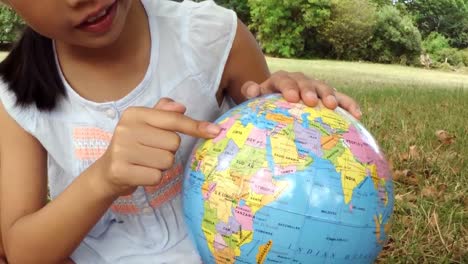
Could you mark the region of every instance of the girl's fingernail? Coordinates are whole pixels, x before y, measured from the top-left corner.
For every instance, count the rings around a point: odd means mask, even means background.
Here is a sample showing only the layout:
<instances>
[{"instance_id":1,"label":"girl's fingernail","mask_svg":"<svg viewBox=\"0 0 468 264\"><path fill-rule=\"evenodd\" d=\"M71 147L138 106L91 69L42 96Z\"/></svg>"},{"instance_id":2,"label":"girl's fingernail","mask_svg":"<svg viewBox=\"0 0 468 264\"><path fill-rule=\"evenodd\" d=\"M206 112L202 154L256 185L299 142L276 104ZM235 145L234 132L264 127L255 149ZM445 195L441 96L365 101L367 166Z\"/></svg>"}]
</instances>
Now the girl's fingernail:
<instances>
[{"instance_id":1,"label":"girl's fingernail","mask_svg":"<svg viewBox=\"0 0 468 264\"><path fill-rule=\"evenodd\" d=\"M331 102L337 103L336 97L333 95L329 95L328 97L327 95L327 99L330 103Z\"/></svg>"},{"instance_id":2,"label":"girl's fingernail","mask_svg":"<svg viewBox=\"0 0 468 264\"><path fill-rule=\"evenodd\" d=\"M257 86L255 85L251 85L247 90L247 95L246 95L248 99L250 99L256 97L258 94L257 90Z\"/></svg>"},{"instance_id":3,"label":"girl's fingernail","mask_svg":"<svg viewBox=\"0 0 468 264\"><path fill-rule=\"evenodd\" d=\"M214 124L209 124L207 127L207 132L214 135L218 135L220 133L221 129L218 125Z\"/></svg>"},{"instance_id":4,"label":"girl's fingernail","mask_svg":"<svg viewBox=\"0 0 468 264\"><path fill-rule=\"evenodd\" d=\"M311 91L307 91L305 95L307 97L311 99L313 99L317 98L317 94Z\"/></svg>"},{"instance_id":5,"label":"girl's fingernail","mask_svg":"<svg viewBox=\"0 0 468 264\"><path fill-rule=\"evenodd\" d=\"M363 117L361 116L363 115L361 110L359 109L357 109L356 112L359 117Z\"/></svg>"}]
</instances>

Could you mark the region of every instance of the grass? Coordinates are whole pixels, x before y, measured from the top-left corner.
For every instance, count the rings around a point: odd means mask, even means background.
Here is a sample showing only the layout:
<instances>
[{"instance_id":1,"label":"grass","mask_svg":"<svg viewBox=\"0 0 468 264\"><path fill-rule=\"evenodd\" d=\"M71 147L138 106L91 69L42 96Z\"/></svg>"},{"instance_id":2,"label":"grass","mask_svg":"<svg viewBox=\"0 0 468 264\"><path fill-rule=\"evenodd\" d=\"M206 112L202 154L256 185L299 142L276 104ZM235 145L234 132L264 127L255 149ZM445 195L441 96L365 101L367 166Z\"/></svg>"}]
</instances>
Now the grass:
<instances>
[{"instance_id":1,"label":"grass","mask_svg":"<svg viewBox=\"0 0 468 264\"><path fill-rule=\"evenodd\" d=\"M360 102L364 115L362 122L376 137L393 166L396 198L393 226L388 244L379 259L379 263L468 263L468 196L468 169L467 165L468 149L468 88L468 75L433 71L398 66L343 62L286 60L269 58L269 63L272 69L283 69L293 71L301 71L323 80L355 98ZM449 134L438 131L443 130Z\"/></svg>"},{"instance_id":2,"label":"grass","mask_svg":"<svg viewBox=\"0 0 468 264\"><path fill-rule=\"evenodd\" d=\"M272 69L281 69L293 71L301 71L323 80L358 100L364 113L363 122L378 140L393 165L395 184L396 202L392 228L389 241L379 259L379 263L468 263L468 220L467 216L468 208L468 169L467 165L468 147L468 75L434 71L399 66L327 61L310 61L288 60L269 58L268 62ZM436 137L436 132L442 130L447 133L440 132ZM0 53L0 61L4 54Z\"/></svg>"},{"instance_id":3,"label":"grass","mask_svg":"<svg viewBox=\"0 0 468 264\"><path fill-rule=\"evenodd\" d=\"M324 80L337 87L342 87L365 88L367 87L376 88L468 88L468 74L464 74L452 72L447 72L395 65L388 65L365 63L319 60L296 60L286 59L268 58L268 63L273 70L278 69L286 69L290 71L301 71L312 75L318 79Z\"/></svg>"}]
</instances>

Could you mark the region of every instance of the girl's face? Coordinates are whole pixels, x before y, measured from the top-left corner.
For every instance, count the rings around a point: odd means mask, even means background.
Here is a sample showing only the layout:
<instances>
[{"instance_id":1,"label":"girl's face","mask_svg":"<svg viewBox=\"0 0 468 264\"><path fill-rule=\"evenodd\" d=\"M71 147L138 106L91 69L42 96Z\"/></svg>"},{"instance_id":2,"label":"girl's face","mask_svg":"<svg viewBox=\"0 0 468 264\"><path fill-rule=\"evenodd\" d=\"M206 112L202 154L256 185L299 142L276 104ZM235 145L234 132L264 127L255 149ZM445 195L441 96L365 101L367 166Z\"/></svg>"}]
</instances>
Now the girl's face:
<instances>
[{"instance_id":1,"label":"girl's face","mask_svg":"<svg viewBox=\"0 0 468 264\"><path fill-rule=\"evenodd\" d=\"M132 0L39 0L35 1L29 0L7 0L6 2L15 9L18 14L26 21L29 26L39 33L54 40L63 42L70 45L75 45L90 48L101 48L111 44L118 38L123 30L127 16L132 5L138 1Z\"/></svg>"}]
</instances>

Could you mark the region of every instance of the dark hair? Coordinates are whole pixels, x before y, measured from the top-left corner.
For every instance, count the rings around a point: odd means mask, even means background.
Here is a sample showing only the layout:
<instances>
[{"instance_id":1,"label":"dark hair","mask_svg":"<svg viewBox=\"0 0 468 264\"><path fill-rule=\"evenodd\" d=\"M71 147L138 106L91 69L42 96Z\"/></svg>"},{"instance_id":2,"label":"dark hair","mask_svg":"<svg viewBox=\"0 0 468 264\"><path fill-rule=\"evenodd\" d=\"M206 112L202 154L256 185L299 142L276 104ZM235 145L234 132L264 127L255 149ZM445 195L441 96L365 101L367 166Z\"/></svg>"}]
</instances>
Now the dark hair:
<instances>
[{"instance_id":1,"label":"dark hair","mask_svg":"<svg viewBox=\"0 0 468 264\"><path fill-rule=\"evenodd\" d=\"M39 34L29 27L26 27L21 37L4 61L0 63L0 78L8 85L8 89L16 95L16 104L23 107L33 105L33 104L40 110L49 111L54 109L61 98L66 96L66 91L61 79L55 62L55 58L52 40Z\"/></svg>"}]
</instances>

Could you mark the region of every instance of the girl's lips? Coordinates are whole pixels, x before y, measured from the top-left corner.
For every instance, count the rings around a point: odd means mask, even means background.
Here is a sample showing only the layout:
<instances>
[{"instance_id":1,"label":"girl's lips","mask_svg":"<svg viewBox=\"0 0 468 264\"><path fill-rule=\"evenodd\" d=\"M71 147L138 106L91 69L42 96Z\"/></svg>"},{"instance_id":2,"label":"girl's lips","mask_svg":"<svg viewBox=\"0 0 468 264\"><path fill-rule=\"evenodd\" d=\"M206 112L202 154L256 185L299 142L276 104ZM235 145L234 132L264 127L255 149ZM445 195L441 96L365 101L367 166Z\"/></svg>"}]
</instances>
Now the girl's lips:
<instances>
[{"instance_id":1,"label":"girl's lips","mask_svg":"<svg viewBox=\"0 0 468 264\"><path fill-rule=\"evenodd\" d=\"M108 32L111 28L116 14L117 13L118 1L114 1L114 3L105 9L98 12L97 14L88 16L86 20L76 27L76 28L92 33L104 33ZM101 17L100 14L104 14Z\"/></svg>"}]
</instances>

